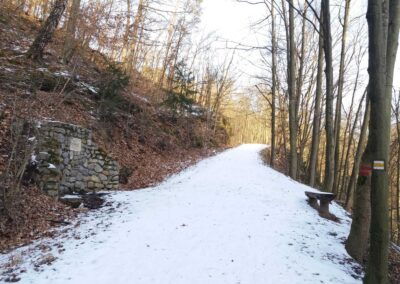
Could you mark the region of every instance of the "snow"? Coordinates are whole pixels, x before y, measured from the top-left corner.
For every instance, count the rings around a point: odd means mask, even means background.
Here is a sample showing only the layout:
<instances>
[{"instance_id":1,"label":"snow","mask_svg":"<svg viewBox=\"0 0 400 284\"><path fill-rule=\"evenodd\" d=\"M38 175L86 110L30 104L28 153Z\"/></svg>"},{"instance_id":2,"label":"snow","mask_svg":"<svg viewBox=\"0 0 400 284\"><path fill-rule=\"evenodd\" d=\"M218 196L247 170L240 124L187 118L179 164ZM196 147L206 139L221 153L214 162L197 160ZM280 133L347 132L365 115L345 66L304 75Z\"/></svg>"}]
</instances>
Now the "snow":
<instances>
[{"instance_id":1,"label":"snow","mask_svg":"<svg viewBox=\"0 0 400 284\"><path fill-rule=\"evenodd\" d=\"M78 85L79 85L85 89L90 91L93 94L98 94L99 90L99 89L87 83L83 82L79 82Z\"/></svg>"},{"instance_id":2,"label":"snow","mask_svg":"<svg viewBox=\"0 0 400 284\"><path fill-rule=\"evenodd\" d=\"M20 46L14 46L16 45L12 46L12 50L16 52L25 53L29 50L26 48L24 48Z\"/></svg>"},{"instance_id":3,"label":"snow","mask_svg":"<svg viewBox=\"0 0 400 284\"><path fill-rule=\"evenodd\" d=\"M393 243L392 244L393 248L400 254L400 247Z\"/></svg>"},{"instance_id":4,"label":"snow","mask_svg":"<svg viewBox=\"0 0 400 284\"><path fill-rule=\"evenodd\" d=\"M360 268L347 255L342 242L349 232L350 220L338 205L332 204L331 211L342 220L340 224L322 218L307 204L304 191L311 189L263 165L259 157L259 152L265 145L242 145L207 159L154 187L130 192L118 192L107 195L114 207L104 207L81 218L79 227L70 230L69 237L41 240L48 246L56 259L51 265L35 266L43 257L50 258L47 248L45 253L40 254L37 243L0 257L0 264L17 255L22 255L20 269L27 269L26 273L21 274L21 283L59 284L63 283L86 284L130 283L141 284L188 284L206 284L330 283L361 283L361 279L354 279L352 267Z\"/></svg>"},{"instance_id":5,"label":"snow","mask_svg":"<svg viewBox=\"0 0 400 284\"><path fill-rule=\"evenodd\" d=\"M56 166L53 164L49 163L48 168L51 169L56 169Z\"/></svg>"},{"instance_id":6,"label":"snow","mask_svg":"<svg viewBox=\"0 0 400 284\"><path fill-rule=\"evenodd\" d=\"M15 70L10 68L3 67L1 68L7 72L11 73L15 72Z\"/></svg>"},{"instance_id":7,"label":"snow","mask_svg":"<svg viewBox=\"0 0 400 284\"><path fill-rule=\"evenodd\" d=\"M37 158L37 156L33 153L31 154L30 163L36 165L38 163Z\"/></svg>"},{"instance_id":8,"label":"snow","mask_svg":"<svg viewBox=\"0 0 400 284\"><path fill-rule=\"evenodd\" d=\"M72 77L70 73L68 71L64 70L60 71L54 72L54 75L60 77L68 78Z\"/></svg>"},{"instance_id":9,"label":"snow","mask_svg":"<svg viewBox=\"0 0 400 284\"><path fill-rule=\"evenodd\" d=\"M62 196L62 199L68 200L69 199L73 199L80 198L80 196L78 195L69 194L67 195Z\"/></svg>"},{"instance_id":10,"label":"snow","mask_svg":"<svg viewBox=\"0 0 400 284\"><path fill-rule=\"evenodd\" d=\"M145 97L132 92L133 93L131 93L133 97L135 97L140 100L146 103L150 103L148 99Z\"/></svg>"}]
</instances>

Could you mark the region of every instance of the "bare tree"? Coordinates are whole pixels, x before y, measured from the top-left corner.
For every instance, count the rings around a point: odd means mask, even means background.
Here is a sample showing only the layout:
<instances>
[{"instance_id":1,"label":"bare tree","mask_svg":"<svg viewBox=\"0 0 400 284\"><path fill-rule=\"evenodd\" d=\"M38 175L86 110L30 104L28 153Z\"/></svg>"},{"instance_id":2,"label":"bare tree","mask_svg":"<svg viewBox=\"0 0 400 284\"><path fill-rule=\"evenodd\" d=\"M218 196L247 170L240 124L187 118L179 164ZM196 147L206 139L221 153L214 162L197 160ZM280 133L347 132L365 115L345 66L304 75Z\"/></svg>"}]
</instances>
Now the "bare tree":
<instances>
[{"instance_id":1,"label":"bare tree","mask_svg":"<svg viewBox=\"0 0 400 284\"><path fill-rule=\"evenodd\" d=\"M68 63L68 62L71 58L76 45L75 39L76 27L79 15L81 0L73 0L70 12L68 19L66 30L64 46L63 51L63 59L64 63Z\"/></svg>"},{"instance_id":2,"label":"bare tree","mask_svg":"<svg viewBox=\"0 0 400 284\"><path fill-rule=\"evenodd\" d=\"M337 193L339 189L340 165L339 157L340 153L341 119L342 102L344 82L345 63L347 40L348 27L350 15L350 8L351 0L345 0L345 6L344 17L342 25L341 48L338 83L337 94L336 108L335 117L335 125L334 129L335 135L335 150L334 175L334 180L333 191Z\"/></svg>"},{"instance_id":3,"label":"bare tree","mask_svg":"<svg viewBox=\"0 0 400 284\"><path fill-rule=\"evenodd\" d=\"M277 50L276 37L275 16L275 12L274 1L272 1L270 6L271 18L271 55L272 59L271 74L272 78L271 95L272 95L271 102L271 148L270 165L273 169L275 160L276 152L275 146L276 134L276 113L277 79L276 81L277 73L277 61L276 56Z\"/></svg>"},{"instance_id":4,"label":"bare tree","mask_svg":"<svg viewBox=\"0 0 400 284\"><path fill-rule=\"evenodd\" d=\"M315 94L316 98L315 99L315 106L313 122L313 130L312 139L310 160L309 173L309 185L313 187L315 185L317 162L317 158L319 150L320 129L321 119L321 111L322 91L322 87L323 67L324 63L323 48L323 37L322 35L323 31L321 27L320 29L319 38L318 59L317 82ZM322 10L320 18L321 20L323 17Z\"/></svg>"},{"instance_id":5,"label":"bare tree","mask_svg":"<svg viewBox=\"0 0 400 284\"><path fill-rule=\"evenodd\" d=\"M27 56L32 59L39 61L43 59L43 55L45 47L51 40L60 20L65 9L67 4L68 0L56 0L52 9L49 16L41 28L37 36L28 51Z\"/></svg>"},{"instance_id":6,"label":"bare tree","mask_svg":"<svg viewBox=\"0 0 400 284\"><path fill-rule=\"evenodd\" d=\"M368 95L371 102L371 115L374 119L370 120L368 143L362 159L362 167L371 169L368 173L359 176L356 191L362 191L362 200L369 199L364 196L370 194L371 202L365 202L365 206L358 208L366 211L371 210L371 219L363 220L353 219L349 240L354 240L359 236L358 243L350 242L346 247L350 255L358 253L364 256L366 248L366 236L359 234L361 230L356 230L357 227L368 227L370 221L370 246L365 283L387 283L388 267L388 243L389 239L388 216L388 178L387 167L389 159L389 150L391 123L391 102L394 67L397 51L400 21L400 2L395 0L384 1L380 0L369 0L367 17L369 32L369 84ZM354 211L355 216L363 213ZM360 247L361 240L365 247Z\"/></svg>"},{"instance_id":7,"label":"bare tree","mask_svg":"<svg viewBox=\"0 0 400 284\"><path fill-rule=\"evenodd\" d=\"M325 62L326 86L326 97L325 120L326 143L325 172L325 191L331 192L333 188L334 178L334 162L335 141L333 125L333 74L332 51L331 23L330 20L330 0L322 0L321 4L321 8L323 15L322 19L323 33L324 44Z\"/></svg>"},{"instance_id":8,"label":"bare tree","mask_svg":"<svg viewBox=\"0 0 400 284\"><path fill-rule=\"evenodd\" d=\"M296 117L297 101L298 99L296 95L296 61L295 57L296 53L296 48L294 38L294 13L293 0L289 0L289 21L288 32L289 48L287 52L289 53L288 58L288 82L289 104L289 119L290 141L290 157L289 174L291 178L296 179L297 177L297 115Z\"/></svg>"}]
</instances>

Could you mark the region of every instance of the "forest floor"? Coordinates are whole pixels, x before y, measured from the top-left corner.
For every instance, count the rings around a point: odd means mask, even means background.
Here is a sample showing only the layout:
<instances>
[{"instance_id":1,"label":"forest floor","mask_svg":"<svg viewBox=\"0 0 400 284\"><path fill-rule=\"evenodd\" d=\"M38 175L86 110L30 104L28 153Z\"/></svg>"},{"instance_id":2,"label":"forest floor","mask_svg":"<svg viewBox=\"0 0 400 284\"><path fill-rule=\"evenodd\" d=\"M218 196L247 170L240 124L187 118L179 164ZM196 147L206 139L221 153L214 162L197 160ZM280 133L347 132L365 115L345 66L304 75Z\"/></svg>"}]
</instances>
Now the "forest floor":
<instances>
[{"instance_id":1,"label":"forest floor","mask_svg":"<svg viewBox=\"0 0 400 284\"><path fill-rule=\"evenodd\" d=\"M341 221L335 222L320 217L317 212L307 204L304 191L313 190L263 165L259 155L262 145L243 145L204 160L154 187L135 191L109 193L107 205L100 209L89 212L69 226L59 237L44 239L1 256L0 261L2 271L0 281L17 281L21 283L98 283L175 283L242 283L361 283L362 268L349 257L343 244L349 230L351 220L340 206L332 203L331 210Z\"/></svg>"}]
</instances>

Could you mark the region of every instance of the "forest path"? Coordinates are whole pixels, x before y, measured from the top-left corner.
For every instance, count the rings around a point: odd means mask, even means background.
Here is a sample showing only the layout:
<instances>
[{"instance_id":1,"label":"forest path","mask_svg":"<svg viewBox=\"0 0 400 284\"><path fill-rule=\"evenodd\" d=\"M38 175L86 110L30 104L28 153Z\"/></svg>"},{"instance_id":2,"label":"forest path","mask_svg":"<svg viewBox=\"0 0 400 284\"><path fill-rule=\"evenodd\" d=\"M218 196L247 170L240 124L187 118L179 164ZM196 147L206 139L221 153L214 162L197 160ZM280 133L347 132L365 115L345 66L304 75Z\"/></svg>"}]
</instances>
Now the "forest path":
<instances>
[{"instance_id":1,"label":"forest path","mask_svg":"<svg viewBox=\"0 0 400 284\"><path fill-rule=\"evenodd\" d=\"M117 206L114 213L108 209L104 209L86 220L70 237L59 240L51 240L47 243L56 259L50 266L42 266L36 271L28 267L40 256L32 253L26 261L27 272L21 275L21 283L56 284L60 283L133 284L200 284L213 283L217 284L300 283L362 283L351 276L355 265L346 253L342 242L348 233L350 220L339 206L333 205L332 210L341 220L340 224L322 218L307 204L304 191L310 189L263 165L258 154L263 145L243 145L206 159L155 187L131 192L114 192L110 197ZM61 241L63 250L54 249Z\"/></svg>"}]
</instances>

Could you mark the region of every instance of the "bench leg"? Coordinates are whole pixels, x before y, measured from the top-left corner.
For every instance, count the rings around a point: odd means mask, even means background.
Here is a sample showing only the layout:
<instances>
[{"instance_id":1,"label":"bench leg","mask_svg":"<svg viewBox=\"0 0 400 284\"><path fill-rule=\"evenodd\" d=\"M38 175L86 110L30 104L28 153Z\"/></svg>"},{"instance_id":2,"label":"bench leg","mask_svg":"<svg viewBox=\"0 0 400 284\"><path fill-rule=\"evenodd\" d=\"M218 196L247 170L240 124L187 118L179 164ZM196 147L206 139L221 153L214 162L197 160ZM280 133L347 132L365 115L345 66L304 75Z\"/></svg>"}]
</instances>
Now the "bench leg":
<instances>
[{"instance_id":1,"label":"bench leg","mask_svg":"<svg viewBox=\"0 0 400 284\"><path fill-rule=\"evenodd\" d=\"M317 210L319 210L319 206L318 202L316 198L309 198L308 201L311 207L312 207Z\"/></svg>"},{"instance_id":2,"label":"bench leg","mask_svg":"<svg viewBox=\"0 0 400 284\"><path fill-rule=\"evenodd\" d=\"M320 201L320 204L319 211L322 216L330 216L329 209L329 203L331 202L325 201Z\"/></svg>"}]
</instances>

